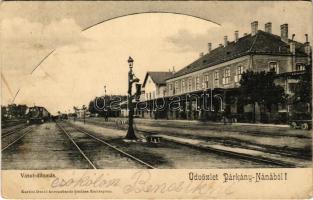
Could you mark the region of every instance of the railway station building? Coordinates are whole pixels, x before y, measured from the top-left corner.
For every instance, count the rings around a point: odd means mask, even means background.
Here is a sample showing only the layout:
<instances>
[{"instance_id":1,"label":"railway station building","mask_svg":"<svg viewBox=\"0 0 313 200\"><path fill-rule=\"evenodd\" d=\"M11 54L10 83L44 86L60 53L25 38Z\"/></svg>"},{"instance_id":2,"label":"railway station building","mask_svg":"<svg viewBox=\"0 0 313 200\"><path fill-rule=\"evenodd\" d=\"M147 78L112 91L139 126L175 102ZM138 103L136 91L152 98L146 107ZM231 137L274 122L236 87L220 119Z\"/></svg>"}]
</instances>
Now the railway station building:
<instances>
[{"instance_id":1,"label":"railway station building","mask_svg":"<svg viewBox=\"0 0 313 200\"><path fill-rule=\"evenodd\" d=\"M142 117L177 119L200 119L207 120L219 118L224 111L228 110L237 121L250 121L252 110L252 105L239 105L236 101L236 96L237 90L241 76L246 70L258 72L274 70L278 76L275 82L283 87L286 94L292 95L299 78L303 74L305 69L305 65L311 63L311 46L308 40L308 34L305 35L306 43L296 42L294 33L290 36L287 23L280 26L280 35L276 35L272 33L272 25L270 22L265 24L263 31L258 28L258 21L251 22L251 32L239 38L239 31L234 31L234 37L232 41L228 40L228 36L224 36L224 42L214 49L212 49L212 43L208 43L208 52L205 54L201 54L199 58L175 73L164 75L162 80L162 94L158 93L157 86L155 89L155 96L152 90L144 91L141 101L144 101L148 107L149 112L141 112ZM288 110L287 105L279 104L269 113L260 107L255 110L259 113L257 121L266 121L271 122L279 115L285 115ZM168 106L161 110L155 108L166 103L176 101L176 104L180 103L180 109L168 109ZM206 99L200 97L208 94L211 99L211 109L201 109L201 105L207 104ZM143 86L148 89L148 83L154 74L147 73Z\"/></svg>"}]
</instances>

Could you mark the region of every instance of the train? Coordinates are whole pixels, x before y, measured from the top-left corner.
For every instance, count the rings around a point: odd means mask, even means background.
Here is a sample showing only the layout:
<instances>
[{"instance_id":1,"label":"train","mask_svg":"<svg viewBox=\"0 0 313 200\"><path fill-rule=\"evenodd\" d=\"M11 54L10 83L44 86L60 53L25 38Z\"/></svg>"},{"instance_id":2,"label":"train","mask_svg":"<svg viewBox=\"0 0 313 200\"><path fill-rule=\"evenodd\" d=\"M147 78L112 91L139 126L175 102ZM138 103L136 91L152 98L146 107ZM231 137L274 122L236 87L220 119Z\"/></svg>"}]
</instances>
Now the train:
<instances>
[{"instance_id":1,"label":"train","mask_svg":"<svg viewBox=\"0 0 313 200\"><path fill-rule=\"evenodd\" d=\"M27 122L28 124L35 123L43 123L51 120L51 115L47 110L46 108L38 106L33 106L35 107L29 107L26 113Z\"/></svg>"}]
</instances>

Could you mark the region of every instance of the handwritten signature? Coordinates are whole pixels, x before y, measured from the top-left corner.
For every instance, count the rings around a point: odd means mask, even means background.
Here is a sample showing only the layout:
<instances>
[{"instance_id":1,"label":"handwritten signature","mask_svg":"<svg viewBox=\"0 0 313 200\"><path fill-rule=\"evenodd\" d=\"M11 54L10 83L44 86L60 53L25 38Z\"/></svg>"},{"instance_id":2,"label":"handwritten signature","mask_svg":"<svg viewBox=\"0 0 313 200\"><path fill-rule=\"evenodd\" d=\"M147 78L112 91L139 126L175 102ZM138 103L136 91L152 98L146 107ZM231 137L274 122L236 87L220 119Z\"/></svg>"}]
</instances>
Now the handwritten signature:
<instances>
[{"instance_id":1,"label":"handwritten signature","mask_svg":"<svg viewBox=\"0 0 313 200\"><path fill-rule=\"evenodd\" d=\"M68 178L70 179L56 177L51 183L51 187L54 188L62 188L66 187L68 188L87 187L102 188L106 188L115 187L119 185L121 180L119 178L115 178L107 179L106 178L104 174L100 174L95 176L89 175L85 172L82 177L76 178Z\"/></svg>"},{"instance_id":2,"label":"handwritten signature","mask_svg":"<svg viewBox=\"0 0 313 200\"><path fill-rule=\"evenodd\" d=\"M78 178L61 178L57 177L52 180L51 185L52 188L66 188L70 189L75 188L85 188L89 187L98 188L121 188L123 193L127 194L142 193L187 193L201 195L210 195L211 197L215 194L230 194L232 193L229 187L214 187L217 181L189 181L191 180L184 181L166 180L162 179L154 180L153 181L151 172L148 170L140 170L132 174L129 181L125 185L120 178L110 178L102 174L97 175L91 174L86 173L82 176Z\"/></svg>"}]
</instances>

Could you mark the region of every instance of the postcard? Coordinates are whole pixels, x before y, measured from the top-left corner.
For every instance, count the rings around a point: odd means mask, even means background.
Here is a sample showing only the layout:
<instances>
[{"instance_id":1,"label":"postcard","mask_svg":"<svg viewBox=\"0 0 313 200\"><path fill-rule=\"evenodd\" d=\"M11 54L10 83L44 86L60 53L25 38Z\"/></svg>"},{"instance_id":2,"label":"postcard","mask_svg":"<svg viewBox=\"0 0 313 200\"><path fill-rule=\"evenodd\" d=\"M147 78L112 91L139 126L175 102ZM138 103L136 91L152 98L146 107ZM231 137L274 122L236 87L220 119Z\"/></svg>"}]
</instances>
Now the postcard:
<instances>
[{"instance_id":1,"label":"postcard","mask_svg":"<svg viewBox=\"0 0 313 200\"><path fill-rule=\"evenodd\" d=\"M306 199L312 197L312 37L312 3L307 1L2 1L1 7L0 45L1 87L1 194L3 198L16 199L226 199Z\"/></svg>"}]
</instances>

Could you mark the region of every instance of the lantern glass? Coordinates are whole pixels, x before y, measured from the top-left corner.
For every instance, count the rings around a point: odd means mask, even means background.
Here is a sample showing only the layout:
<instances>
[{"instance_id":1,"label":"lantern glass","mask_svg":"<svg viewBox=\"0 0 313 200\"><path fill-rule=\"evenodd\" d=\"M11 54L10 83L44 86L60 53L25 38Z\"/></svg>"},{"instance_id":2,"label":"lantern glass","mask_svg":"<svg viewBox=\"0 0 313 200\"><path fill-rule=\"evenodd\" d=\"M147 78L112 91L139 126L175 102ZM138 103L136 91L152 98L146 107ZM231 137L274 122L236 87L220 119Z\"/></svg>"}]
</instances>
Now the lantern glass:
<instances>
[{"instance_id":1,"label":"lantern glass","mask_svg":"<svg viewBox=\"0 0 313 200\"><path fill-rule=\"evenodd\" d=\"M128 63L130 68L134 67L133 66L133 64L134 60L130 57L129 56Z\"/></svg>"}]
</instances>

